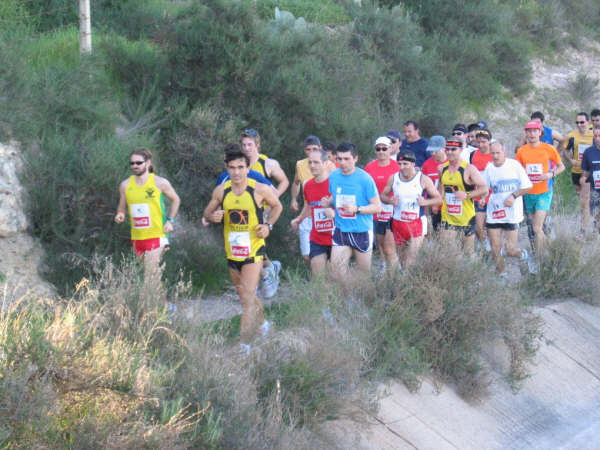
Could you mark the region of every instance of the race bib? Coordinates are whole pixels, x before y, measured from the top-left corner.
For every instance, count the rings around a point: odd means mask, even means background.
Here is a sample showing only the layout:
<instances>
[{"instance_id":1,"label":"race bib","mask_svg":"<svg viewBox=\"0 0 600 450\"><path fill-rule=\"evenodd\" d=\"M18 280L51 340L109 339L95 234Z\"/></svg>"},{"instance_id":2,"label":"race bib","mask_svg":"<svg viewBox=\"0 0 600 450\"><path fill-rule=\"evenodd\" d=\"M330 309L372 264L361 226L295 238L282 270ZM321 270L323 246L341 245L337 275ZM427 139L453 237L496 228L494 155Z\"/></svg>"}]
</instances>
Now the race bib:
<instances>
[{"instance_id":1,"label":"race bib","mask_svg":"<svg viewBox=\"0 0 600 450\"><path fill-rule=\"evenodd\" d=\"M503 219L507 217L506 212L504 209L500 209L498 210L494 210L492 213L492 219L496 220Z\"/></svg>"},{"instance_id":2,"label":"race bib","mask_svg":"<svg viewBox=\"0 0 600 450\"><path fill-rule=\"evenodd\" d=\"M526 171L529 178L532 183L539 183L544 180L541 179L541 178L543 174L543 164L539 163L535 163L537 164L526 164Z\"/></svg>"},{"instance_id":3,"label":"race bib","mask_svg":"<svg viewBox=\"0 0 600 450\"><path fill-rule=\"evenodd\" d=\"M578 149L578 160L581 161L582 161L585 150L591 146L592 145L589 145L579 144Z\"/></svg>"},{"instance_id":4,"label":"race bib","mask_svg":"<svg viewBox=\"0 0 600 450\"><path fill-rule=\"evenodd\" d=\"M251 251L251 241L249 232L230 232L228 236L229 244L232 256L239 258L249 258Z\"/></svg>"},{"instance_id":5,"label":"race bib","mask_svg":"<svg viewBox=\"0 0 600 450\"><path fill-rule=\"evenodd\" d=\"M593 171L592 175L595 189L600 189L600 170L595 170L597 171Z\"/></svg>"},{"instance_id":6,"label":"race bib","mask_svg":"<svg viewBox=\"0 0 600 450\"><path fill-rule=\"evenodd\" d=\"M350 214L344 211L343 206L344 204L354 206L356 206L356 195L340 194L336 194L336 208L340 217L348 219L355 219L357 214Z\"/></svg>"},{"instance_id":7,"label":"race bib","mask_svg":"<svg viewBox=\"0 0 600 450\"><path fill-rule=\"evenodd\" d=\"M326 208L313 208L313 221L314 227L317 232L329 232L333 231L334 227L333 219L327 217L326 213L325 215Z\"/></svg>"},{"instance_id":8,"label":"race bib","mask_svg":"<svg viewBox=\"0 0 600 450\"><path fill-rule=\"evenodd\" d=\"M149 204L145 203L139 204L132 204L130 208L133 221L133 226L137 229L141 229L150 228L151 226L150 211Z\"/></svg>"},{"instance_id":9,"label":"race bib","mask_svg":"<svg viewBox=\"0 0 600 450\"><path fill-rule=\"evenodd\" d=\"M447 211L449 215L462 215L462 201L457 199L454 193L448 192L445 194L445 198L447 207Z\"/></svg>"},{"instance_id":10,"label":"race bib","mask_svg":"<svg viewBox=\"0 0 600 450\"><path fill-rule=\"evenodd\" d=\"M410 200L406 200L401 202L401 212L400 217L401 221L408 222L415 220L419 217L419 205L416 201Z\"/></svg>"},{"instance_id":11,"label":"race bib","mask_svg":"<svg viewBox=\"0 0 600 450\"><path fill-rule=\"evenodd\" d=\"M392 218L393 214L394 205L390 204L382 204L382 211L374 216L375 220L378 221L384 222L388 221Z\"/></svg>"}]
</instances>

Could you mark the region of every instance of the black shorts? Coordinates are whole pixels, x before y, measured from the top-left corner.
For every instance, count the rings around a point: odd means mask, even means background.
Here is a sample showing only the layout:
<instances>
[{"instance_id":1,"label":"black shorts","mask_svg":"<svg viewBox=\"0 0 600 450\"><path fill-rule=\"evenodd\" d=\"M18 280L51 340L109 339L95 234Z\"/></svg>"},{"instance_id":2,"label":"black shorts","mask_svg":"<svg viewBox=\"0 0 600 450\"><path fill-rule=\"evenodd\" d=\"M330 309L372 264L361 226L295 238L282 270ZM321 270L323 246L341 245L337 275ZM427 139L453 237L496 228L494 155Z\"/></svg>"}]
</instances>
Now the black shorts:
<instances>
[{"instance_id":1,"label":"black shorts","mask_svg":"<svg viewBox=\"0 0 600 450\"><path fill-rule=\"evenodd\" d=\"M329 260L331 255L331 246L327 246L321 245L312 241L310 241L310 245L309 258L311 259L322 254L326 254L327 255L327 259Z\"/></svg>"},{"instance_id":2,"label":"black shorts","mask_svg":"<svg viewBox=\"0 0 600 450\"><path fill-rule=\"evenodd\" d=\"M386 221L380 221L374 220L374 233L380 235L385 235L387 231L388 230L392 231L391 224L392 220Z\"/></svg>"},{"instance_id":3,"label":"black shorts","mask_svg":"<svg viewBox=\"0 0 600 450\"><path fill-rule=\"evenodd\" d=\"M515 223L487 223L486 221L486 228L491 229L500 229L508 231L518 230L520 225L521 224Z\"/></svg>"},{"instance_id":4,"label":"black shorts","mask_svg":"<svg viewBox=\"0 0 600 450\"><path fill-rule=\"evenodd\" d=\"M259 249L254 257L248 258L244 260L237 260L227 259L227 266L230 268L241 272L243 266L249 264L257 262L262 261L266 258L266 249L264 246Z\"/></svg>"},{"instance_id":5,"label":"black shorts","mask_svg":"<svg viewBox=\"0 0 600 450\"><path fill-rule=\"evenodd\" d=\"M432 212L431 214L431 218L432 226L434 231L439 231L441 222L441 212L439 212L436 214Z\"/></svg>"},{"instance_id":6,"label":"black shorts","mask_svg":"<svg viewBox=\"0 0 600 450\"><path fill-rule=\"evenodd\" d=\"M582 175L582 173L571 173L571 177L573 185L578 186L580 186L580 179ZM585 181L588 183L591 183L590 177L588 177L589 178Z\"/></svg>"},{"instance_id":7,"label":"black shorts","mask_svg":"<svg viewBox=\"0 0 600 450\"><path fill-rule=\"evenodd\" d=\"M453 230L463 234L466 237L471 236L475 234L475 217L473 217L466 226L460 226L448 224L447 222L442 221L441 226L443 230Z\"/></svg>"},{"instance_id":8,"label":"black shorts","mask_svg":"<svg viewBox=\"0 0 600 450\"><path fill-rule=\"evenodd\" d=\"M366 253L373 249L373 235L372 230L361 232L343 232L336 227L333 234L333 246L347 246L357 250L362 253Z\"/></svg>"}]
</instances>

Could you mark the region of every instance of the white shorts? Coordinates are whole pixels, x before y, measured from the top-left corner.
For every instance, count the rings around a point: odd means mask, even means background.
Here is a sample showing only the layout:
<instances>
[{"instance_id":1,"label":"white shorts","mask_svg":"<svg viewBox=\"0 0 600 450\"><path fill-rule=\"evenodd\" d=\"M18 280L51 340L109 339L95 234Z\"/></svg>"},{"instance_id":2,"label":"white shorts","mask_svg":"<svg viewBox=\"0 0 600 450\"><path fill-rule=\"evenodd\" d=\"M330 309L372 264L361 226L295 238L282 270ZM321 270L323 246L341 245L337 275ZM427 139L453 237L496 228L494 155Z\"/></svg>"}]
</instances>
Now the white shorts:
<instances>
[{"instance_id":1,"label":"white shorts","mask_svg":"<svg viewBox=\"0 0 600 450\"><path fill-rule=\"evenodd\" d=\"M423 236L427 235L428 229L428 220L426 215L424 214L421 218L423 230Z\"/></svg>"},{"instance_id":2,"label":"white shorts","mask_svg":"<svg viewBox=\"0 0 600 450\"><path fill-rule=\"evenodd\" d=\"M312 217L307 217L300 223L299 228L299 239L301 255L304 256L308 256L310 253L310 235L312 228Z\"/></svg>"}]
</instances>

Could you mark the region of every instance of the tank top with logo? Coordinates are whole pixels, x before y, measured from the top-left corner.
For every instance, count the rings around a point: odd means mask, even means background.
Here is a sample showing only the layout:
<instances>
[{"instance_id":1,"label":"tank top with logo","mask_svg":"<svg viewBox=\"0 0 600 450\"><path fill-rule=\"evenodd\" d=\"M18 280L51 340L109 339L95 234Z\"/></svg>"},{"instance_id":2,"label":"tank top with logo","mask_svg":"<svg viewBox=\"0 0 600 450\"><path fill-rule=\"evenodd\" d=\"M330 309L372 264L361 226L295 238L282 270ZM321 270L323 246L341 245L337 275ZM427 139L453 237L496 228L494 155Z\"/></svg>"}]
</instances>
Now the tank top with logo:
<instances>
[{"instance_id":1,"label":"tank top with logo","mask_svg":"<svg viewBox=\"0 0 600 450\"><path fill-rule=\"evenodd\" d=\"M142 240L165 237L167 236L163 231L163 227L166 221L166 211L163 192L155 185L155 174L151 173L145 183L141 186L137 185L135 176L130 176L126 189L126 199L130 221L132 240Z\"/></svg>"},{"instance_id":2,"label":"tank top with logo","mask_svg":"<svg viewBox=\"0 0 600 450\"><path fill-rule=\"evenodd\" d=\"M394 197L399 199L398 204L394 206L393 218L398 221L407 222L411 222L419 219L424 213L424 209L418 204L418 197L423 194L423 189L421 183L421 172L419 171L409 180L403 180L399 172L394 175L392 187L393 189Z\"/></svg>"},{"instance_id":3,"label":"tank top with logo","mask_svg":"<svg viewBox=\"0 0 600 450\"><path fill-rule=\"evenodd\" d=\"M467 226L471 220L475 215L474 203L472 199L458 200L455 195L458 191L468 192L473 190L473 186L465 183L464 176L464 172L468 164L462 160L457 170L453 174L449 170L449 162L444 163L440 182L443 188L443 201L441 213L442 215L442 221L455 226Z\"/></svg>"}]
</instances>

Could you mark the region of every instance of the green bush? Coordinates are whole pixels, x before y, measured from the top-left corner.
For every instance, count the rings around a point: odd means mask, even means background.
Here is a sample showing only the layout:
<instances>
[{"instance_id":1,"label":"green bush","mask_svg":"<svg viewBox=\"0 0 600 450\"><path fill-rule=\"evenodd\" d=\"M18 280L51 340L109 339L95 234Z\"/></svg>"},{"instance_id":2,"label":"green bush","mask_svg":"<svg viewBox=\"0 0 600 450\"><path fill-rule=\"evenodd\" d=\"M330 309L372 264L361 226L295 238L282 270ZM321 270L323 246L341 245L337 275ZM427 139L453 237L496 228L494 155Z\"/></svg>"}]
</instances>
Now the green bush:
<instances>
[{"instance_id":1,"label":"green bush","mask_svg":"<svg viewBox=\"0 0 600 450\"><path fill-rule=\"evenodd\" d=\"M333 25L347 23L350 19L343 6L331 0L316 2L309 0L261 0L256 3L257 13L264 19L268 20L273 19L274 15L275 7L277 7L281 10L290 12L297 17L302 17L310 22L314 22L325 25Z\"/></svg>"}]
</instances>

